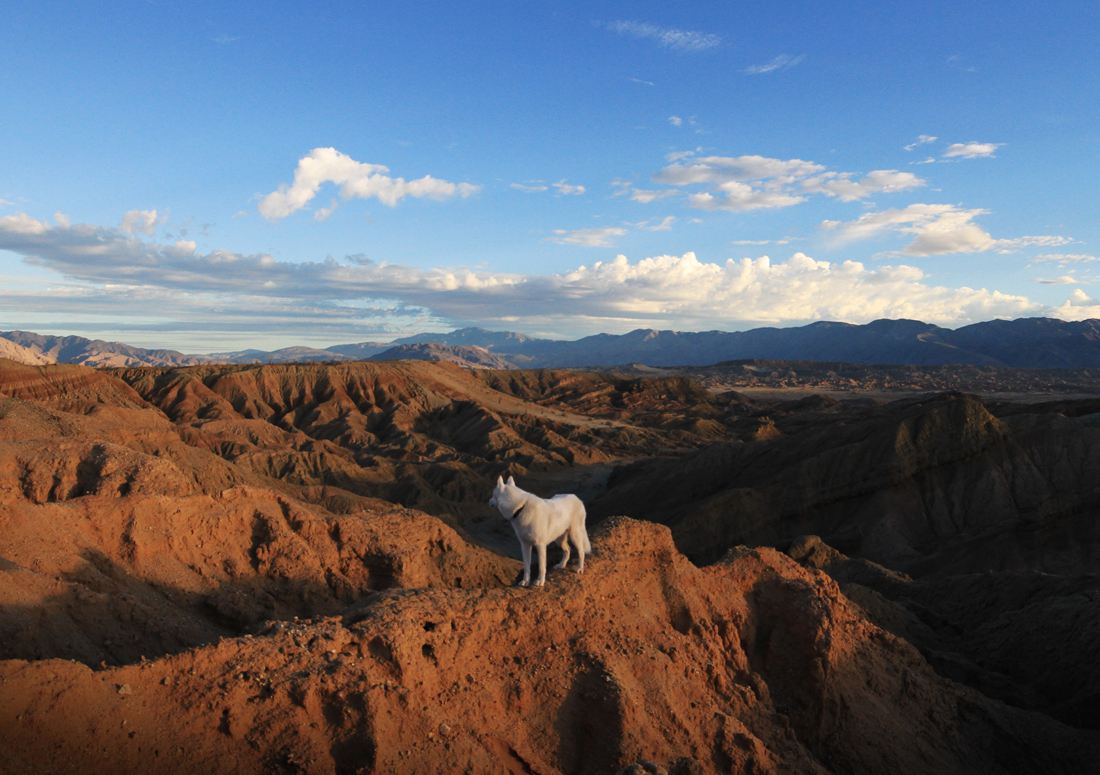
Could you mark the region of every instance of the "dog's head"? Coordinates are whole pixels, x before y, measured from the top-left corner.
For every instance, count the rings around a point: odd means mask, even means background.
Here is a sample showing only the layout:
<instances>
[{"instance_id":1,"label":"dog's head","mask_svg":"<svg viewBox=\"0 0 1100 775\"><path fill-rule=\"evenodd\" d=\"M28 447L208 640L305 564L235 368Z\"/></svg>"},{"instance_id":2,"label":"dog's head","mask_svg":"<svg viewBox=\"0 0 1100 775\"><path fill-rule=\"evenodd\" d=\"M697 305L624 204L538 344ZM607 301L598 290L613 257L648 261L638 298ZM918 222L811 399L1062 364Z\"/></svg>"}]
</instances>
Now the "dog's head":
<instances>
[{"instance_id":1,"label":"dog's head","mask_svg":"<svg viewBox=\"0 0 1100 775\"><path fill-rule=\"evenodd\" d=\"M489 506L497 508L503 512L508 506L510 499L511 501L509 487L516 487L514 477L510 476L506 484L502 477L498 476L497 484L489 501Z\"/></svg>"}]
</instances>

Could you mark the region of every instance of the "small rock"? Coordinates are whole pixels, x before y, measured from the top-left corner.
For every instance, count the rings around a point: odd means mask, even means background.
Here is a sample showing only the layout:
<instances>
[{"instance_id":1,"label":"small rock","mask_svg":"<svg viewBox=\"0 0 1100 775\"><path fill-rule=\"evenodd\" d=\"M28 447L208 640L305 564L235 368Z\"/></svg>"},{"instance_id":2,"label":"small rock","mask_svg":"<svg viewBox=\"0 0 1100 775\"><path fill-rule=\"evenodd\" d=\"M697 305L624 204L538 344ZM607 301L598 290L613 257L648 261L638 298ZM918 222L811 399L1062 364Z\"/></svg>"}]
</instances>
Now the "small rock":
<instances>
[{"instance_id":1,"label":"small rock","mask_svg":"<svg viewBox=\"0 0 1100 775\"><path fill-rule=\"evenodd\" d=\"M117 688L117 693L124 696L132 694L132 690L129 684L122 684Z\"/></svg>"},{"instance_id":2,"label":"small rock","mask_svg":"<svg viewBox=\"0 0 1100 775\"><path fill-rule=\"evenodd\" d=\"M451 729L447 723L441 723L439 727L439 733L444 736L450 733Z\"/></svg>"}]
</instances>

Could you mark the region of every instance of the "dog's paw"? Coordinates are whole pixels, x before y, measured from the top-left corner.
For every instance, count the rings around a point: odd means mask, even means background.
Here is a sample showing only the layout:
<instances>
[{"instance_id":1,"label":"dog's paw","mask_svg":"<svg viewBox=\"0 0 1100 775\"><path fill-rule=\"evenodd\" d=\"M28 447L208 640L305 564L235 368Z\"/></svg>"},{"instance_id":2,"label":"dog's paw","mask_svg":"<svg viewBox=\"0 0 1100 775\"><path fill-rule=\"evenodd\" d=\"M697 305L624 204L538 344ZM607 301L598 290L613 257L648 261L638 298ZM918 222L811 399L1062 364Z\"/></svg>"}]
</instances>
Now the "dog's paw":
<instances>
[{"instance_id":1,"label":"dog's paw","mask_svg":"<svg viewBox=\"0 0 1100 775\"><path fill-rule=\"evenodd\" d=\"M545 580L539 579L541 580L536 581L534 585L534 586L538 587L542 587L545 586Z\"/></svg>"},{"instance_id":2,"label":"dog's paw","mask_svg":"<svg viewBox=\"0 0 1100 775\"><path fill-rule=\"evenodd\" d=\"M584 569L582 568L577 568L575 572L579 575L580 575L584 573Z\"/></svg>"},{"instance_id":3,"label":"dog's paw","mask_svg":"<svg viewBox=\"0 0 1100 775\"><path fill-rule=\"evenodd\" d=\"M566 563L564 561L560 563L553 566L554 569L563 569L566 567Z\"/></svg>"},{"instance_id":4,"label":"dog's paw","mask_svg":"<svg viewBox=\"0 0 1100 775\"><path fill-rule=\"evenodd\" d=\"M528 587L530 583L530 581L525 579L526 580L519 581L518 586L523 587Z\"/></svg>"}]
</instances>

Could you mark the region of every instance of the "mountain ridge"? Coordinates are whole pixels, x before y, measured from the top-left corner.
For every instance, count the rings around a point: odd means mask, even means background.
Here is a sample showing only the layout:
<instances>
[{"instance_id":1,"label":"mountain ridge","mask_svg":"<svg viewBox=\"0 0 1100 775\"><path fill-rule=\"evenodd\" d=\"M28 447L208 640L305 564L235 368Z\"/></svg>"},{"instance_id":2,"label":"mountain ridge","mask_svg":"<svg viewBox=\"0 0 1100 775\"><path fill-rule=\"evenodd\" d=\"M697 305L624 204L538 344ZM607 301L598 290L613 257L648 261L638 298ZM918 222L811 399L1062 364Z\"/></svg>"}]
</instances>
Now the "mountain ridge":
<instances>
[{"instance_id":1,"label":"mountain ridge","mask_svg":"<svg viewBox=\"0 0 1100 775\"><path fill-rule=\"evenodd\" d=\"M52 336L23 331L0 332L0 337L34 353L33 358L14 350L15 358L95 366L182 366L215 363L294 362L338 360L447 359L462 363L470 353L456 348L484 348L497 368L609 367L626 363L643 363L650 366L703 366L734 360L819 361L874 364L943 365L970 365L1021 368L1100 368L1100 320L1064 321L1048 318L985 321L954 330L912 319L881 319L862 325L826 320L789 328L764 327L738 332L712 331L692 332L640 328L622 335L602 333L574 340L539 339L519 333L471 327L445 333L423 333L385 343L371 341L336 345L323 349L295 346L269 351L251 349L191 356L174 350L143 348L74 336Z\"/></svg>"}]
</instances>

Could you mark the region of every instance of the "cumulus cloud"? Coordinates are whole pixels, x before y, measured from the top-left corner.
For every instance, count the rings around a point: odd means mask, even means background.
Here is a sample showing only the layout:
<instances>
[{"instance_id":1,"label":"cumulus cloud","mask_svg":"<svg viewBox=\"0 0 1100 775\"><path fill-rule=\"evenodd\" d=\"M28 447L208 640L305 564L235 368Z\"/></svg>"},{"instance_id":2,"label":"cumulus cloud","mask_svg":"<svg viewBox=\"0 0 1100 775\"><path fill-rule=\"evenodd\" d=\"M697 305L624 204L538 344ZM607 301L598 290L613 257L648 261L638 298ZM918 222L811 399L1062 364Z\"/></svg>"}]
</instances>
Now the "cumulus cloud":
<instances>
[{"instance_id":1,"label":"cumulus cloud","mask_svg":"<svg viewBox=\"0 0 1100 775\"><path fill-rule=\"evenodd\" d=\"M626 230L619 227L608 227L596 229L564 230L554 230L555 237L545 238L551 242L568 245L578 245L588 247L606 247L611 245L610 237L626 235Z\"/></svg>"},{"instance_id":2,"label":"cumulus cloud","mask_svg":"<svg viewBox=\"0 0 1100 775\"><path fill-rule=\"evenodd\" d=\"M339 194L345 201L354 198L375 198L387 205L394 206L406 196L442 200L457 196L465 198L478 192L481 187L465 183L457 184L428 176L407 182L402 178L391 178L387 166L359 162L333 148L317 148L298 161L292 185L281 184L277 190L261 198L258 208L261 215L272 223L286 217L307 205L317 193L321 185L331 182L340 186Z\"/></svg>"},{"instance_id":3,"label":"cumulus cloud","mask_svg":"<svg viewBox=\"0 0 1100 775\"><path fill-rule=\"evenodd\" d=\"M558 190L558 196L571 195L580 195L584 194L586 190L584 186L578 185L568 185L564 179L551 185Z\"/></svg>"},{"instance_id":4,"label":"cumulus cloud","mask_svg":"<svg viewBox=\"0 0 1100 775\"><path fill-rule=\"evenodd\" d=\"M943 158L992 158L997 148L1002 147L1005 143L987 143L972 142L968 143L957 143L951 144L943 154Z\"/></svg>"},{"instance_id":5,"label":"cumulus cloud","mask_svg":"<svg viewBox=\"0 0 1100 775\"><path fill-rule=\"evenodd\" d=\"M125 213L120 222L120 229L127 234L132 234L135 230L151 236L155 233L155 226L167 219L163 217L158 218L156 209L147 211L131 210ZM66 217L66 223L61 225L69 225Z\"/></svg>"},{"instance_id":6,"label":"cumulus cloud","mask_svg":"<svg viewBox=\"0 0 1100 775\"><path fill-rule=\"evenodd\" d=\"M710 49L721 44L720 36L700 32L658 27L652 24L633 21L615 21L606 25L608 29L619 34L652 41L662 48L689 53L696 53Z\"/></svg>"},{"instance_id":7,"label":"cumulus cloud","mask_svg":"<svg viewBox=\"0 0 1100 775\"><path fill-rule=\"evenodd\" d=\"M731 181L719 185L714 189L714 193L708 192L693 194L689 197L690 206L706 210L749 211L760 209L770 209L791 206L805 201L805 197L793 195L780 191L755 188L747 184Z\"/></svg>"},{"instance_id":8,"label":"cumulus cloud","mask_svg":"<svg viewBox=\"0 0 1100 775\"><path fill-rule=\"evenodd\" d=\"M526 193L536 193L548 191L547 185L525 185L517 183L513 183L509 186L514 189L522 191Z\"/></svg>"},{"instance_id":9,"label":"cumulus cloud","mask_svg":"<svg viewBox=\"0 0 1100 775\"><path fill-rule=\"evenodd\" d=\"M917 141L904 147L904 150L911 151L921 145L928 144L936 141L939 137L927 135L920 135Z\"/></svg>"},{"instance_id":10,"label":"cumulus cloud","mask_svg":"<svg viewBox=\"0 0 1100 775\"><path fill-rule=\"evenodd\" d=\"M766 63L745 68L741 72L752 75L759 74L765 74L788 69L795 66L805 59L805 55L799 55L794 57L784 54L780 54L772 60Z\"/></svg>"},{"instance_id":11,"label":"cumulus cloud","mask_svg":"<svg viewBox=\"0 0 1100 775\"><path fill-rule=\"evenodd\" d=\"M682 152L665 158L674 162L652 175L655 182L675 186L705 186L708 190L690 195L689 204L700 209L740 211L789 207L805 201L808 194L822 194L846 201L855 201L877 193L890 193L925 186L926 182L912 173L893 170L876 170L857 180L853 173L828 171L824 165L799 159L784 160L753 155L734 157L712 156L693 158L693 152ZM641 191L638 201L652 201L652 192Z\"/></svg>"},{"instance_id":12,"label":"cumulus cloud","mask_svg":"<svg viewBox=\"0 0 1100 775\"><path fill-rule=\"evenodd\" d=\"M802 180L799 184L802 190L808 193L820 193L836 197L841 201L847 202L856 201L876 193L887 193L907 190L925 186L927 182L910 173L893 170L875 170L859 181L852 180L852 173L826 173Z\"/></svg>"},{"instance_id":13,"label":"cumulus cloud","mask_svg":"<svg viewBox=\"0 0 1100 775\"><path fill-rule=\"evenodd\" d=\"M1100 318L1100 300L1090 297L1079 288L1074 290L1064 304L1050 308L1045 314L1052 317L1057 317L1065 320L1076 321Z\"/></svg>"},{"instance_id":14,"label":"cumulus cloud","mask_svg":"<svg viewBox=\"0 0 1100 775\"><path fill-rule=\"evenodd\" d=\"M670 116L668 119L669 123L674 126L682 126L682 119L677 116Z\"/></svg>"},{"instance_id":15,"label":"cumulus cloud","mask_svg":"<svg viewBox=\"0 0 1100 775\"><path fill-rule=\"evenodd\" d=\"M1030 236L1008 239L995 239L972 220L978 216L990 212L982 209L961 209L953 205L929 204L914 204L905 208L866 213L856 220L848 222L824 221L820 228L833 232L839 241L850 241L871 238L891 231L914 235L913 241L899 252L905 255L921 257L941 254L982 252L995 249L1008 252L1030 245L1051 245L1064 244L1072 240L1058 236Z\"/></svg>"},{"instance_id":16,"label":"cumulus cloud","mask_svg":"<svg viewBox=\"0 0 1100 775\"><path fill-rule=\"evenodd\" d=\"M1096 302L1077 290L1062 307L1045 307L1024 297L983 289L941 287L931 284L920 269L905 265L868 267L858 262L829 263L797 252L784 262L761 257L711 263L699 260L694 253L656 256L632 262L624 256L557 274L499 273L462 267L422 268L375 262L362 257L299 263L280 261L267 254L245 255L222 250L200 253L193 242L160 245L119 231L86 225L54 226L23 214L0 218L0 249L13 251L29 262L62 273L67 281L33 296L0 291L9 309L56 308L62 298L67 310L85 310L115 321L120 315L177 316L195 328L223 318L251 331L270 326L302 338L319 331L338 341L370 322L402 315L457 324L540 330L571 336L649 326L691 329L833 320L861 323L880 318L915 318L948 326L995 318L1049 313L1072 319L1100 316ZM625 233L623 228L558 233L585 245Z\"/></svg>"}]
</instances>

